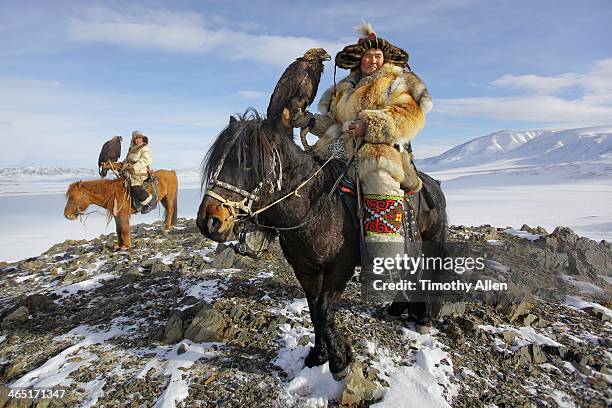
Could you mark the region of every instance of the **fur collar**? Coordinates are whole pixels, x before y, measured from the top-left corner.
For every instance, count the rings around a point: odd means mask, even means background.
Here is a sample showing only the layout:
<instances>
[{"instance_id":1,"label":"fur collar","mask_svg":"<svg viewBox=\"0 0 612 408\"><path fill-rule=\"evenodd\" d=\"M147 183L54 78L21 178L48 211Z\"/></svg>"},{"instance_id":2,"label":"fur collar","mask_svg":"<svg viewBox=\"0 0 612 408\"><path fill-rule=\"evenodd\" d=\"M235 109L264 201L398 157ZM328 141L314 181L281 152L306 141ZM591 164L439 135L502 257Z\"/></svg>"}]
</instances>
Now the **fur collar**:
<instances>
[{"instance_id":1,"label":"fur collar","mask_svg":"<svg viewBox=\"0 0 612 408\"><path fill-rule=\"evenodd\" d=\"M368 84L388 75L400 76L404 74L404 69L389 63L385 63L382 67L369 76L363 77L359 69L354 71L337 83L336 88L336 93L341 93L358 86ZM334 88L330 86L321 97L318 107L319 112L323 114L328 114L333 97Z\"/></svg>"}]
</instances>

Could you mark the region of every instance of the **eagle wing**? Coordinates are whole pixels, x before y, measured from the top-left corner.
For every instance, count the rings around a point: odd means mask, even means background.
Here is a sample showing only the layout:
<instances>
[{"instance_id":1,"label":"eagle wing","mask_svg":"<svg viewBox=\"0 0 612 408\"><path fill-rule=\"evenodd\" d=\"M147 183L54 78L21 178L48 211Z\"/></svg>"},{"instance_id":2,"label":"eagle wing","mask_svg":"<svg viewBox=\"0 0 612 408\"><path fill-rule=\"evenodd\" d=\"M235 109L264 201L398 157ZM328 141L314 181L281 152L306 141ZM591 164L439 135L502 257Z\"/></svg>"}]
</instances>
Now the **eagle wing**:
<instances>
[{"instance_id":1,"label":"eagle wing","mask_svg":"<svg viewBox=\"0 0 612 408\"><path fill-rule=\"evenodd\" d=\"M121 140L114 138L104 143L100 152L98 160L99 174L100 172L101 177L105 177L107 173L107 169L101 169L102 163L108 161L115 162L119 159L121 151Z\"/></svg>"},{"instance_id":2,"label":"eagle wing","mask_svg":"<svg viewBox=\"0 0 612 408\"><path fill-rule=\"evenodd\" d=\"M311 75L310 63L300 57L290 64L281 76L271 96L267 111L267 116L268 120L275 121L281 117L284 108L299 108L304 109L313 101L316 94L317 87L315 86L313 91L313 79ZM298 97L300 101L305 98L308 102L304 106L291 106ZM298 105L302 105L304 103L298 103Z\"/></svg>"}]
</instances>

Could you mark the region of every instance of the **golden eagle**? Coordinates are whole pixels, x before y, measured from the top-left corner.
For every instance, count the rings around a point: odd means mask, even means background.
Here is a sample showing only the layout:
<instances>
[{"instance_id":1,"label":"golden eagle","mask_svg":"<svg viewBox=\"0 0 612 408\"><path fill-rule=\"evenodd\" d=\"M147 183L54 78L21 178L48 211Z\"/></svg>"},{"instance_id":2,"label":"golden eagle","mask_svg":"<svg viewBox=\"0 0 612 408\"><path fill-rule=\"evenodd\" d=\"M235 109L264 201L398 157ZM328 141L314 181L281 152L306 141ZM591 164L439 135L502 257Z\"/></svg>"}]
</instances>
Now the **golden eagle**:
<instances>
[{"instance_id":1,"label":"golden eagle","mask_svg":"<svg viewBox=\"0 0 612 408\"><path fill-rule=\"evenodd\" d=\"M108 171L109 170L101 167L104 162L117 162L121 154L121 143L123 139L122 136L115 136L103 144L98 160L99 174L104 179Z\"/></svg>"},{"instance_id":2,"label":"golden eagle","mask_svg":"<svg viewBox=\"0 0 612 408\"><path fill-rule=\"evenodd\" d=\"M290 122L293 117L300 111L304 111L315 99L321 76L324 68L323 61L329 61L332 57L322 48L311 48L303 56L298 58L288 66L278 81L270 100L267 110L266 122L276 128L280 126L280 130L285 130L292 129Z\"/></svg>"}]
</instances>

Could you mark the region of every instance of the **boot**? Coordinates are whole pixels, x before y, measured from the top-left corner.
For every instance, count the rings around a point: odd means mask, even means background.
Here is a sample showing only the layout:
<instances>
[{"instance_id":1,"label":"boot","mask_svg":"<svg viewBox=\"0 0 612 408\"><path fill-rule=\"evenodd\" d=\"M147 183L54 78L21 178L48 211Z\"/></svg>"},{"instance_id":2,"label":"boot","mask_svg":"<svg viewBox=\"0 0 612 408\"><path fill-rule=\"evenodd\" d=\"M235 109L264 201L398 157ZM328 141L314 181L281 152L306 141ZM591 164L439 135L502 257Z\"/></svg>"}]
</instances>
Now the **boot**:
<instances>
[{"instance_id":1,"label":"boot","mask_svg":"<svg viewBox=\"0 0 612 408\"><path fill-rule=\"evenodd\" d=\"M157 204L152 195L149 194L147 198L142 202L141 214L145 214L151 211L156 208Z\"/></svg>"}]
</instances>

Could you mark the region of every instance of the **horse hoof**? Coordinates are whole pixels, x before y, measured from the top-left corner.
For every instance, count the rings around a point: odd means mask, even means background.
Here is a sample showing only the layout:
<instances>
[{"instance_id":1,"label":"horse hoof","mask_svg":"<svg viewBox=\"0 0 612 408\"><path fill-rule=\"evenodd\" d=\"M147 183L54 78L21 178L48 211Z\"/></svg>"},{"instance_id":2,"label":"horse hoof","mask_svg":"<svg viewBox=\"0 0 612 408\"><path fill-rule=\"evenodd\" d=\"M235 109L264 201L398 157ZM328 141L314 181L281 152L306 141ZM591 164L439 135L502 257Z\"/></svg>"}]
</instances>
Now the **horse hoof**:
<instances>
[{"instance_id":1,"label":"horse hoof","mask_svg":"<svg viewBox=\"0 0 612 408\"><path fill-rule=\"evenodd\" d=\"M339 372L336 373L332 372L332 376L335 381L340 381L344 379L347 375L351 364L348 364L344 369Z\"/></svg>"},{"instance_id":2,"label":"horse hoof","mask_svg":"<svg viewBox=\"0 0 612 408\"><path fill-rule=\"evenodd\" d=\"M392 314L387 311L385 311L384 314L384 318L385 320L391 322L396 321L401 317Z\"/></svg>"},{"instance_id":3,"label":"horse hoof","mask_svg":"<svg viewBox=\"0 0 612 408\"><path fill-rule=\"evenodd\" d=\"M314 350L316 349L312 347L304 362L305 366L311 368L317 366L323 365L324 363L328 361L327 351L318 350Z\"/></svg>"}]
</instances>

